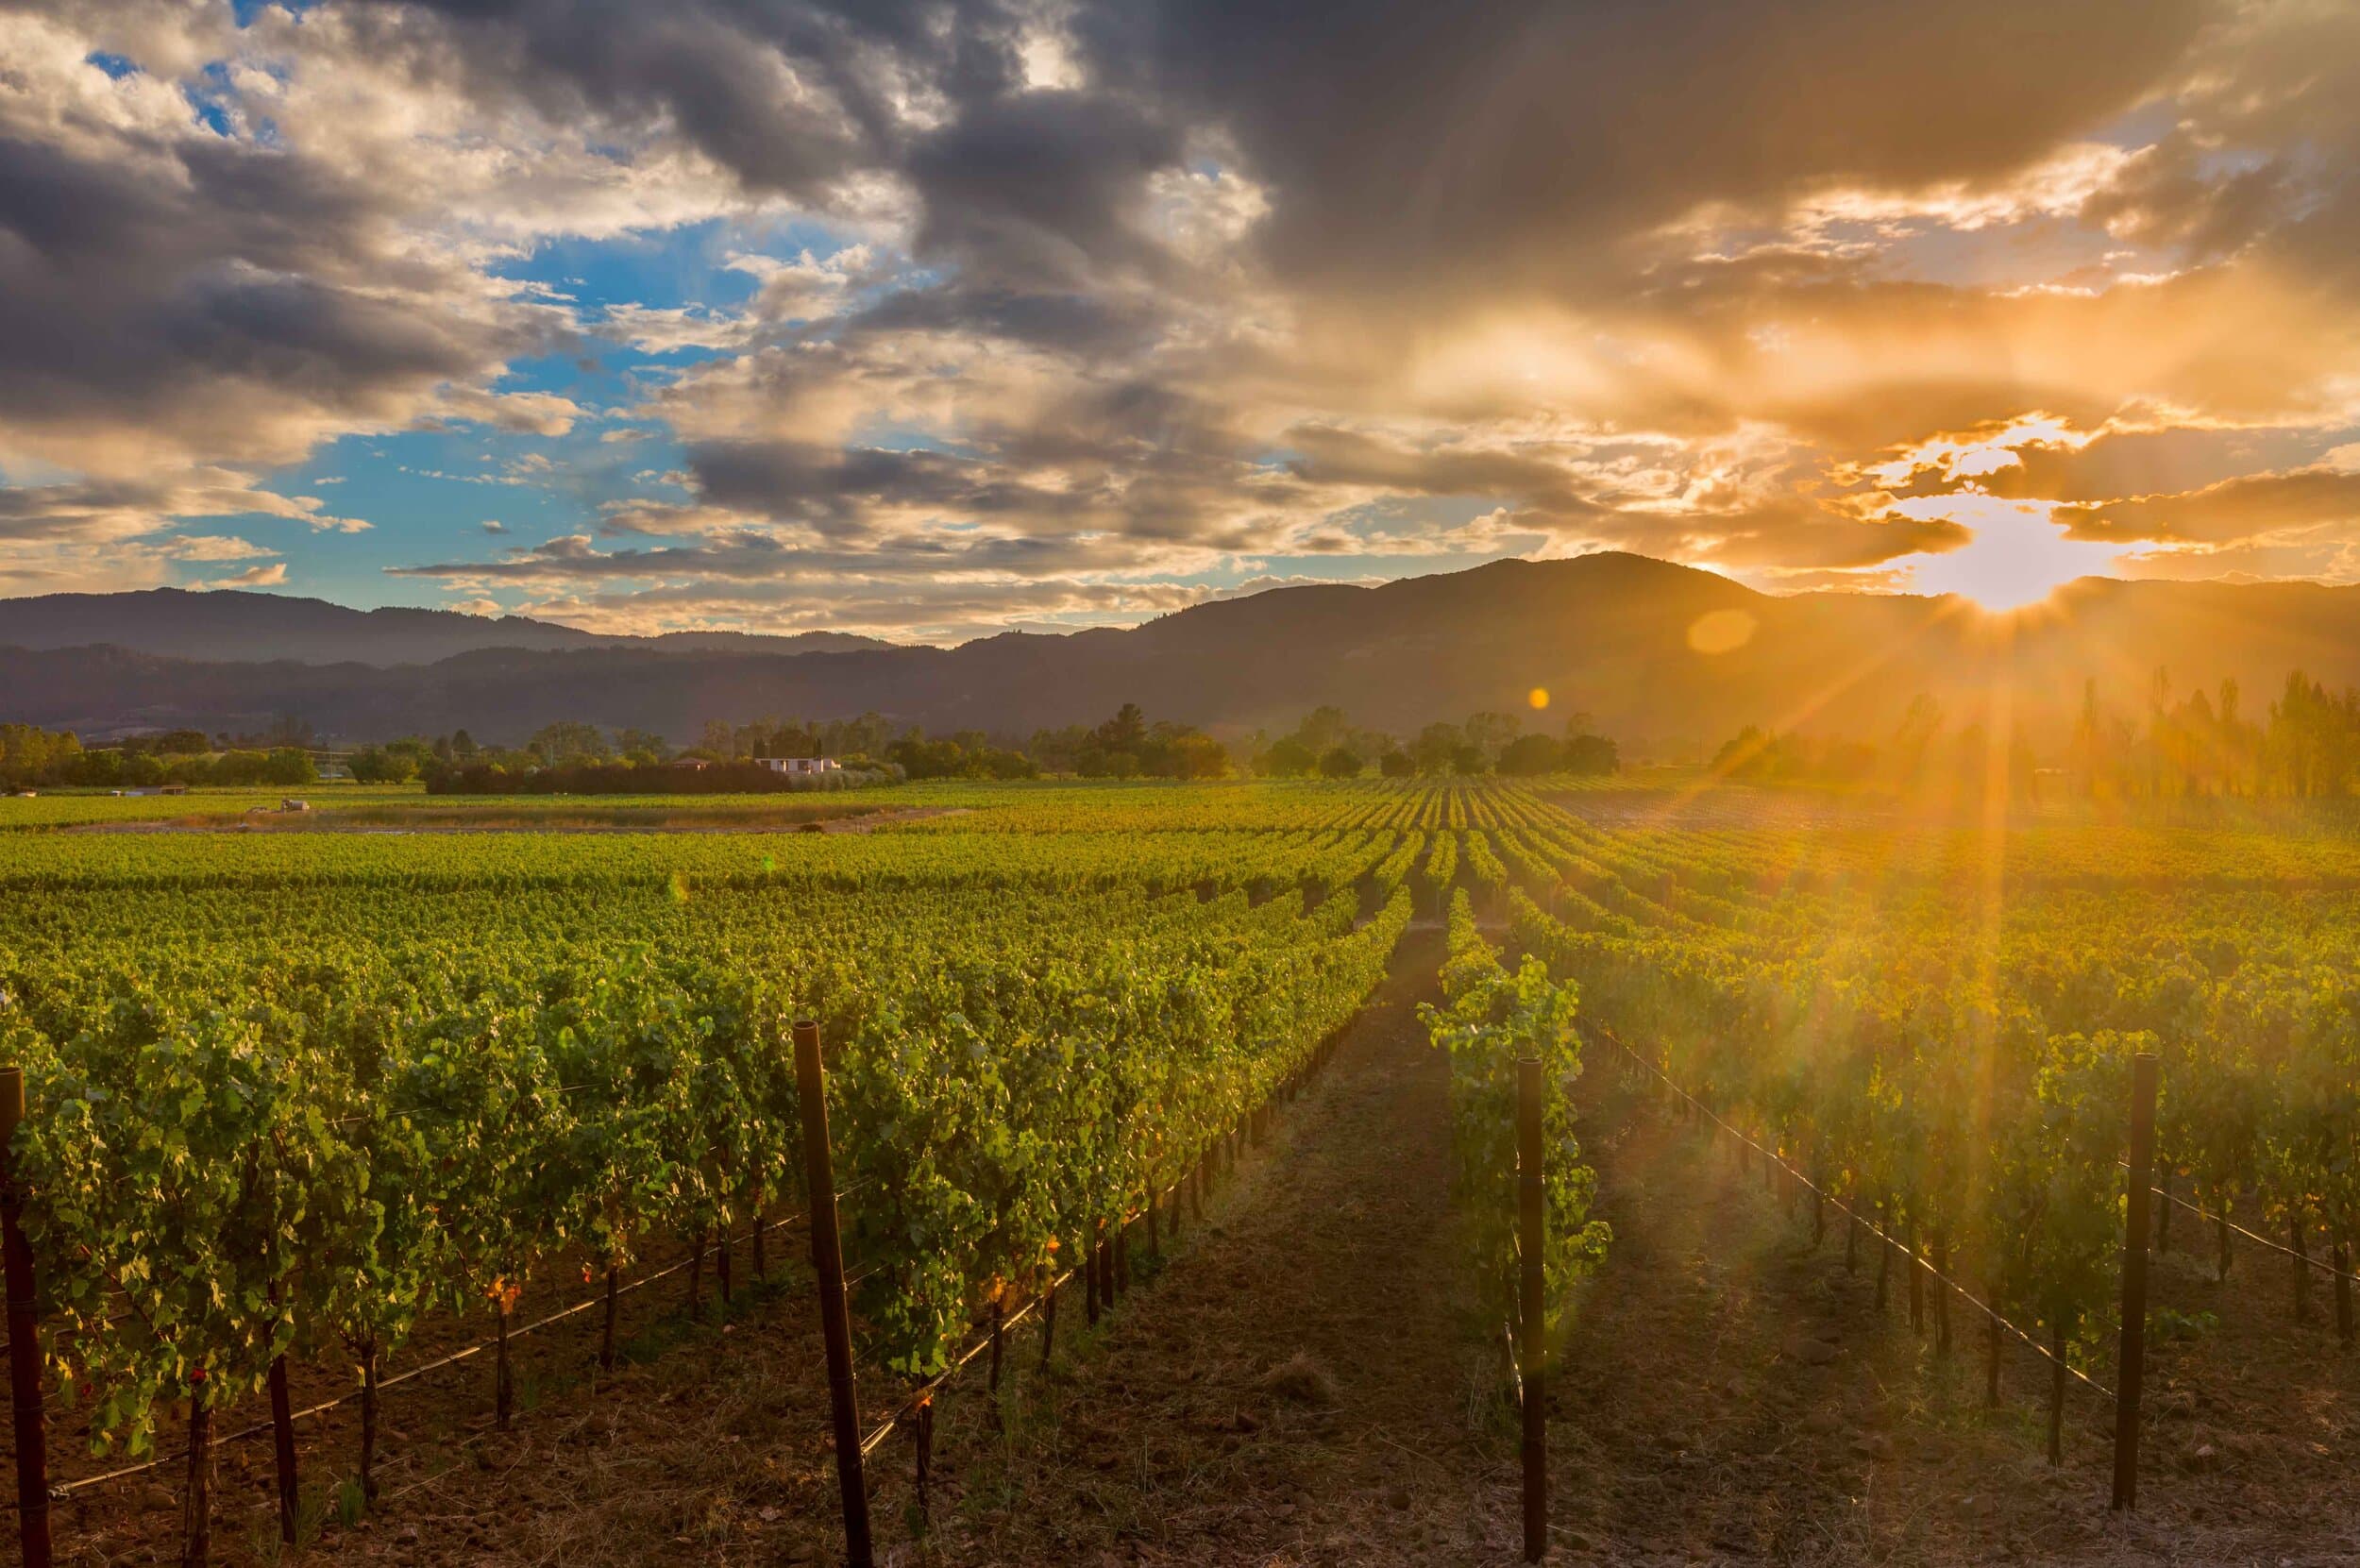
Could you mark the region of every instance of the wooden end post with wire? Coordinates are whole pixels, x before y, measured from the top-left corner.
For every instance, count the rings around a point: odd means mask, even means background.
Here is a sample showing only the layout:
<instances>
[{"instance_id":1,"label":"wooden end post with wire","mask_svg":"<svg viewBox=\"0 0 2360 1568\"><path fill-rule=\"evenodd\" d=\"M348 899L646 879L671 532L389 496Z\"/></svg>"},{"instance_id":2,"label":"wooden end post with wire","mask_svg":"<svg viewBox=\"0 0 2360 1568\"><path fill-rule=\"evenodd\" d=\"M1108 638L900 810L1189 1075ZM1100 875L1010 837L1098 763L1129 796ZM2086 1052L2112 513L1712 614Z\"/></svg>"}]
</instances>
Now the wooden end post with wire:
<instances>
[{"instance_id":1,"label":"wooden end post with wire","mask_svg":"<svg viewBox=\"0 0 2360 1568\"><path fill-rule=\"evenodd\" d=\"M38 1335L37 1290L32 1253L21 1225L22 1195L16 1182L12 1139L26 1112L22 1069L0 1068L0 1245L4 1245L8 1329L22 1560L27 1568L50 1568L52 1558L44 1415Z\"/></svg>"},{"instance_id":2,"label":"wooden end post with wire","mask_svg":"<svg viewBox=\"0 0 2360 1568\"><path fill-rule=\"evenodd\" d=\"M1547 1526L1543 1170L1542 1129L1543 1069L1538 1058L1518 1060L1518 1231L1520 1255L1519 1344L1522 1410L1524 1560L1542 1561L1546 1550Z\"/></svg>"},{"instance_id":3,"label":"wooden end post with wire","mask_svg":"<svg viewBox=\"0 0 2360 1568\"><path fill-rule=\"evenodd\" d=\"M2141 1053L2133 1058L2126 1222L2121 1275L2122 1288L2113 1483L2111 1509L2123 1511L2134 1508L2146 1309L2148 1224L2159 1061L2152 1054Z\"/></svg>"},{"instance_id":4,"label":"wooden end post with wire","mask_svg":"<svg viewBox=\"0 0 2360 1568\"><path fill-rule=\"evenodd\" d=\"M809 1225L830 1391L833 1431L850 1568L872 1568L873 1560L841 1246L827 1113L819 1031L816 1020L797 1020L793 1031L809 1198Z\"/></svg>"}]
</instances>

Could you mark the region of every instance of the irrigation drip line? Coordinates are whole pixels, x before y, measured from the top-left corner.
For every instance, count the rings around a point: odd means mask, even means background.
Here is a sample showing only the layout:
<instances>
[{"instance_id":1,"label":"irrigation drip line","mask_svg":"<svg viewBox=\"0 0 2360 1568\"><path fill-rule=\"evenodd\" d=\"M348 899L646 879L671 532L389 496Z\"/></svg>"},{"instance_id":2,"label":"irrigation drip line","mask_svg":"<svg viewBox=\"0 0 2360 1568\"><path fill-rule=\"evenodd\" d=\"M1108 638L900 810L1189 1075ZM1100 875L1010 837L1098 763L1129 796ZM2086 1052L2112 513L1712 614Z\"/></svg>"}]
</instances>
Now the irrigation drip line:
<instances>
[{"instance_id":1,"label":"irrigation drip line","mask_svg":"<svg viewBox=\"0 0 2360 1568\"><path fill-rule=\"evenodd\" d=\"M53 1501L176 1462L179 1456L166 1455L144 1462L51 1487L48 1495ZM480 1341L379 1381L376 1390L381 1391L474 1357L497 1345L497 1340ZM511 1341L605 1303L604 1291L583 1301L527 1324L511 1327L507 1336ZM697 1259L692 1256L616 1287L614 1294L618 1298L683 1271ZM359 1399L357 1391L292 1413L290 1423L311 1419ZM215 1447L274 1431L275 1422L264 1421L212 1440ZM790 1215L731 1240L750 1240L757 1232L767 1235L808 1220L808 1212ZM5 1505L9 1511L18 1507L12 1499ZM859 1189L859 1183L837 1197Z\"/></svg>"},{"instance_id":2,"label":"irrigation drip line","mask_svg":"<svg viewBox=\"0 0 2360 1568\"><path fill-rule=\"evenodd\" d=\"M966 1348L949 1367L912 1391L900 1407L860 1442L860 1455L865 1460L902 1423L914 1415L991 1343L988 1334ZM1020 1324L1037 1307L1074 1276L1076 1271L1070 1269L1052 1280L1047 1290L1030 1299L1012 1315L1004 1317L1000 1326L1003 1334Z\"/></svg>"},{"instance_id":3,"label":"irrigation drip line","mask_svg":"<svg viewBox=\"0 0 2360 1568\"><path fill-rule=\"evenodd\" d=\"M2230 1221L2226 1217L2203 1208L2159 1187L2150 1187L2150 1192L2203 1219L2226 1225L2228 1229L2272 1252L2296 1259L2332 1277L2360 1282L2360 1273L2336 1269L2327 1258L2316 1258ZM2118 1167L2127 1171L2129 1167L2127 1161L2116 1161Z\"/></svg>"},{"instance_id":4,"label":"irrigation drip line","mask_svg":"<svg viewBox=\"0 0 2360 1568\"><path fill-rule=\"evenodd\" d=\"M1722 1118L1674 1081L1668 1074L1604 1028L1594 1031L1647 1070L1711 1122L1784 1171L1799 1184L1880 1241L1897 1252L2038 1355L2111 1402L2116 1398L2116 1392L2056 1356L2021 1328L1886 1231Z\"/></svg>"},{"instance_id":5,"label":"irrigation drip line","mask_svg":"<svg viewBox=\"0 0 2360 1568\"><path fill-rule=\"evenodd\" d=\"M865 1460L897 1426L914 1415L991 1343L988 1333L966 1348L947 1369L915 1388L891 1415L861 1441L860 1453ZM1003 1335L1021 1322L1080 1271L1074 1267L1053 1278L1047 1290L1030 1298L1016 1313L1003 1319L1000 1325ZM1154 1195L1159 1200L1177 1200L1187 1182L1185 1177ZM1118 1234L1127 1235L1128 1226L1145 1214L1145 1210L1129 1212L1118 1222ZM873 1267L846 1281L848 1289L876 1271Z\"/></svg>"}]
</instances>

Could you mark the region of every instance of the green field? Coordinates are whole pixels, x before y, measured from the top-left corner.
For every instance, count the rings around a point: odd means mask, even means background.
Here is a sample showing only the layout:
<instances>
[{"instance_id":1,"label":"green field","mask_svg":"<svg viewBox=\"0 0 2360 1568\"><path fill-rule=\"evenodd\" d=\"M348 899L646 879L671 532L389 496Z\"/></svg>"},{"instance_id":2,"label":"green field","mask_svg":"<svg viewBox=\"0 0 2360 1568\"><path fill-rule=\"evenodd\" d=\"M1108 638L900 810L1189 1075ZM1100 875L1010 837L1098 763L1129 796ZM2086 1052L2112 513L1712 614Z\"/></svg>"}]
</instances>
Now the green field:
<instances>
[{"instance_id":1,"label":"green field","mask_svg":"<svg viewBox=\"0 0 2360 1568\"><path fill-rule=\"evenodd\" d=\"M1752 791L1374 781L1350 784L914 785L834 797L454 802L411 791L313 792L326 809L289 831L244 832L248 795L0 801L12 834L0 851L0 1056L25 1070L30 1116L15 1145L52 1365L79 1451L144 1455L173 1410L255 1395L278 1358L397 1365L422 1324L519 1310L522 1283L579 1266L584 1281L801 1209L789 1022L815 1018L829 1046L829 1100L864 1364L903 1379L941 1373L966 1351L987 1305L1028 1302L1109 1226L1120 1237L1335 1038L1386 972L1410 922L1450 919L1436 1043L1448 1047L1467 1268L1495 1303L1511 1301L1514 1057L1553 1060L1550 1311L1609 1248L1563 1091L1582 1070L1656 1071L2096 1376L2111 1353L2129 1061L2160 1057L2162 1165L2184 1198L2324 1256L2348 1241L2360 1200L2360 844L2336 835L2043 817L2014 827L1885 817L1870 804Z\"/></svg>"}]
</instances>

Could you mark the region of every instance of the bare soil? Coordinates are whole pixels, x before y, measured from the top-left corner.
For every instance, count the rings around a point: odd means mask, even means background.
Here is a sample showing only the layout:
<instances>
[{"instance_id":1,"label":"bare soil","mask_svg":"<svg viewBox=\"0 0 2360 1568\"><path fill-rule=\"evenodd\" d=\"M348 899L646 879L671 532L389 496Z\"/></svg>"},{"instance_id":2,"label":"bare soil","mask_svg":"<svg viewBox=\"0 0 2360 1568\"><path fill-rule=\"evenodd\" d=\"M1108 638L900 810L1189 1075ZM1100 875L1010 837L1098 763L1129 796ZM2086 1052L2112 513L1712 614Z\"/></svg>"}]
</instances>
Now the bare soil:
<instances>
[{"instance_id":1,"label":"bare soil","mask_svg":"<svg viewBox=\"0 0 2360 1568\"><path fill-rule=\"evenodd\" d=\"M1587 1090L1591 1155L1616 1239L1605 1268L1586 1284L1552 1392L1553 1509L1567 1561L1618 1562L2310 1564L2350 1560L2360 1548L2360 1489L2353 1485L2355 1357L2337 1348L2324 1289L2314 1286L2315 1325L2292 1326L2288 1273L2253 1251L2217 1284L2207 1256L2176 1249L2155 1256L2154 1303L2200 1325L2190 1337L2150 1346L2137 1511L2110 1515L2113 1404L2076 1383L2066 1394L2064 1465L2045 1462L2048 1372L2027 1348L2004 1340L2001 1404L1984 1406L1985 1319L1954 1297L1951 1355L1938 1354L1930 1280L1922 1335L1911 1330L1904 1262L1896 1257L1885 1311L1877 1308L1878 1247L1865 1234L1847 1271L1845 1222L1830 1210L1824 1239L1814 1246L1807 1194L1790 1208L1728 1151L1639 1097L1610 1061L1593 1055ZM2172 1237L2179 1247L2210 1245L2183 1222ZM2111 1350L2089 1371L2111 1384Z\"/></svg>"},{"instance_id":2,"label":"bare soil","mask_svg":"<svg viewBox=\"0 0 2360 1568\"><path fill-rule=\"evenodd\" d=\"M915 1560L946 1563L1371 1563L1504 1561L1510 1555L1513 1468L1492 1350L1472 1327L1448 1203L1447 1063L1426 1042L1414 1005L1434 996L1440 934L1423 927L1406 936L1392 976L1356 1022L1325 1075L1291 1112L1288 1128L1171 1266L1105 1324L1081 1365L1027 1386L1008 1400L1007 1435L994 1441L975 1401L947 1400L938 1431L947 1481Z\"/></svg>"}]
</instances>

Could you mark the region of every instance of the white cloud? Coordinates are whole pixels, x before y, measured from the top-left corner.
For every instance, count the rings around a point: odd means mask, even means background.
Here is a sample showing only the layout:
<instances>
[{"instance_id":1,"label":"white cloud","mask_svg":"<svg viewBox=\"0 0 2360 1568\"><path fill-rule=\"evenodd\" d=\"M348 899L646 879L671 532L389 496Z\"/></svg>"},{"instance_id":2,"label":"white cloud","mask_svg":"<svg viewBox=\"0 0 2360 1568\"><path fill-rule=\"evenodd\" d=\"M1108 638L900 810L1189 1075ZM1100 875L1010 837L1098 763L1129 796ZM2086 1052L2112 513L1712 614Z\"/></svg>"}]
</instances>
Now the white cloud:
<instances>
[{"instance_id":1,"label":"white cloud","mask_svg":"<svg viewBox=\"0 0 2360 1568\"><path fill-rule=\"evenodd\" d=\"M204 589L237 589L278 586L286 582L289 569L284 562L263 565L257 565L225 578L196 584Z\"/></svg>"}]
</instances>

